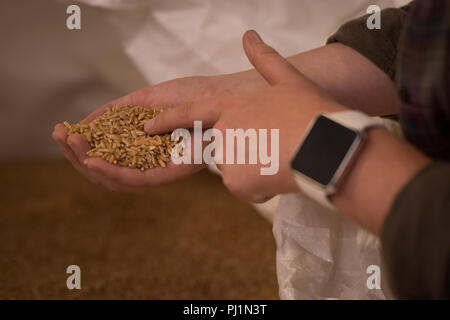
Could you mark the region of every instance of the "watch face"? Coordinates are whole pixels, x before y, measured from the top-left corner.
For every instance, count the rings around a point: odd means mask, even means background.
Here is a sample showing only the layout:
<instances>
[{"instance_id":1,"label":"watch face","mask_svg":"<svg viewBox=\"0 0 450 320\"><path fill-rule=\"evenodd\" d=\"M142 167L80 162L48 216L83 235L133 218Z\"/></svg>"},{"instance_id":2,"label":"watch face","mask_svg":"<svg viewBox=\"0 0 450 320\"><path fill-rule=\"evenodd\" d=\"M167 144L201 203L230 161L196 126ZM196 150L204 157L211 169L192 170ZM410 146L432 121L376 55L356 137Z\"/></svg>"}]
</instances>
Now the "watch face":
<instances>
[{"instance_id":1,"label":"watch face","mask_svg":"<svg viewBox=\"0 0 450 320\"><path fill-rule=\"evenodd\" d=\"M355 146L360 140L360 134L356 131L350 129L322 115L320 115L316 120L291 163L291 167L295 170L324 186L334 182L334 179L339 172L341 165L348 161L349 155L354 152Z\"/></svg>"}]
</instances>

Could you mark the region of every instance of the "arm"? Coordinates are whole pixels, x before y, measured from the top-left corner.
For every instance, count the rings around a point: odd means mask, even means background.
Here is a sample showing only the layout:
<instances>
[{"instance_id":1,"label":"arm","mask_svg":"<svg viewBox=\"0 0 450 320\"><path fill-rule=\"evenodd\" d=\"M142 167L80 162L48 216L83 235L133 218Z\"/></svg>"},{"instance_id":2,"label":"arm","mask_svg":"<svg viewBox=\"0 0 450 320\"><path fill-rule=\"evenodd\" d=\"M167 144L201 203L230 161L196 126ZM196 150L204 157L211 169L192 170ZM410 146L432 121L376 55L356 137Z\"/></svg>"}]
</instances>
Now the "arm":
<instances>
[{"instance_id":1,"label":"arm","mask_svg":"<svg viewBox=\"0 0 450 320\"><path fill-rule=\"evenodd\" d=\"M352 108L360 110L371 115L397 114L399 103L394 84L389 77L392 76L393 60L392 53L396 51L392 45L386 50L392 52L390 56L381 60L371 56L370 52L377 52L373 48L386 43L395 43L395 39L386 39L387 35L383 33L373 37L369 34L363 38L371 39L365 50L358 46L359 42L354 40L354 36L360 34L354 30L361 30L358 25L352 26L355 22L350 22L350 29L344 26L333 36L333 40L344 43L335 43L313 50L295 55L288 59L294 66L336 100L342 104ZM207 77L193 77L176 79L152 86L144 88L111 102L105 106L112 104L149 105L157 107L172 107L185 103L209 98L253 92L267 87L267 83L255 69L232 74ZM84 164L85 154L89 148L82 137L72 136L68 138L63 126L59 123L55 128L53 137L75 168L94 182L99 183L115 190L129 189L128 184L144 186L168 182L164 176L151 172L152 179L144 179L135 177L130 181L130 172L125 173L113 166L109 166L109 170L105 171L109 164L104 163L103 172L97 172ZM171 179L181 178L193 172L186 169L174 174ZM396 27L397 19L387 19L384 14L383 20L391 29ZM104 107L91 114L87 119L91 119L100 114ZM384 23L383 30L389 30ZM357 23L362 23L360 18ZM384 63L379 61L389 61Z\"/></svg>"},{"instance_id":2,"label":"arm","mask_svg":"<svg viewBox=\"0 0 450 320\"><path fill-rule=\"evenodd\" d=\"M394 85L388 76L379 68L365 57L349 47L341 44L336 43L293 56L288 59L304 74L339 102L372 115L394 114L398 112L398 100ZM88 122L103 112L105 106L118 105L151 105L157 107L173 107L187 102L216 97L254 92L267 87L267 83L255 69L238 73L209 77L194 77L177 79L141 89L107 104L87 117ZM132 169L123 170L107 163L91 169L85 165L86 153L89 149L87 142L82 137L75 135L67 136L65 128L62 124L57 124L53 133L53 138L60 146L66 157L78 171L89 178L92 182L101 184L112 190L135 190L128 185L137 185L139 189L145 187L180 179L201 169L201 167L179 169L171 171L172 175L157 173L153 170L145 173L149 178L142 177L141 173L136 174ZM101 158L94 161L102 162Z\"/></svg>"},{"instance_id":3,"label":"arm","mask_svg":"<svg viewBox=\"0 0 450 320\"><path fill-rule=\"evenodd\" d=\"M399 111L399 99L395 85L386 73L371 61L367 58L350 47L340 43L334 43L316 49L295 55L287 58L289 62L306 76L331 95L334 99L350 108L360 110L370 115L384 115L397 114ZM244 79L256 79L253 81L263 80L256 70L255 69L234 74L232 76Z\"/></svg>"},{"instance_id":4,"label":"arm","mask_svg":"<svg viewBox=\"0 0 450 320\"><path fill-rule=\"evenodd\" d=\"M448 231L450 230L450 163L436 162L426 167L417 174L413 178L398 194L389 213L384 222L382 231L380 235L383 246L383 255L388 278L392 288L399 298L420 299L426 298L441 299L450 299L450 239Z\"/></svg>"},{"instance_id":5,"label":"arm","mask_svg":"<svg viewBox=\"0 0 450 320\"><path fill-rule=\"evenodd\" d=\"M381 11L381 30L369 30L366 26L368 15L347 22L328 39L328 45L290 57L286 59L297 69L323 89L340 103L352 109L356 109L371 115L387 115L399 113L400 102L393 80L396 75L396 62L399 49L398 43L403 29L408 16L410 5L399 8L389 8ZM255 70L251 70L234 75L250 78L254 77L261 78Z\"/></svg>"},{"instance_id":6,"label":"arm","mask_svg":"<svg viewBox=\"0 0 450 320\"><path fill-rule=\"evenodd\" d=\"M258 170L244 166L221 165L225 185L239 196L250 201L260 201L278 193L295 192L297 187L289 167L289 163L309 123L318 113L345 110L347 107L333 99L330 95L301 73L275 51L260 40L252 40L252 32L248 32L244 38L244 47L250 61L271 86L264 90L253 94L235 96L231 98L208 100L182 105L159 115L148 129L151 134L164 132L180 127L191 127L194 120L204 120L209 125L222 131L231 128L279 128L280 134L280 170L275 176L261 176ZM403 186L418 172L431 161L410 144L383 129L376 128L369 130L367 143L339 192L333 198L334 203L341 212L365 228L377 234L396 196ZM247 176L245 186L242 180L242 176Z\"/></svg>"},{"instance_id":7,"label":"arm","mask_svg":"<svg viewBox=\"0 0 450 320\"><path fill-rule=\"evenodd\" d=\"M381 129L371 129L368 134L368 142L365 149L339 193L333 199L337 207L346 215L380 236L383 246L383 256L386 267L386 276L389 280L392 289L399 298L434 298L441 299L450 297L450 243L448 233L450 226L450 164L443 162L433 162L414 147ZM365 41L370 41L370 37L354 41L342 32L337 38L355 48L376 63L388 75L393 79L395 71L389 63L383 67L383 61L395 60L396 50L391 50L391 56L376 56L361 44Z\"/></svg>"},{"instance_id":8,"label":"arm","mask_svg":"<svg viewBox=\"0 0 450 320\"><path fill-rule=\"evenodd\" d=\"M448 257L450 246L448 231L450 224L450 166L435 164L414 146L381 128L373 128L368 131L367 142L332 200L341 213L375 234L382 235L383 247L392 286L400 298L441 298L449 296ZM279 171L275 175L265 176L260 174L261 163L253 166L220 164L224 184L234 194L248 201L263 201L277 193L299 192L289 167L289 163L311 120L319 113L346 110L345 106L335 101L320 88L300 73L272 49L260 41L252 40L248 32L243 40L247 55L254 66L272 86L253 94L236 96L231 98L202 101L183 105L159 115L148 129L150 133L157 133L180 127L191 127L194 120L204 120L211 126L222 132L228 129L269 128L279 129L280 138L279 151Z\"/></svg>"},{"instance_id":9,"label":"arm","mask_svg":"<svg viewBox=\"0 0 450 320\"><path fill-rule=\"evenodd\" d=\"M380 234L383 223L397 195L409 180L431 161L415 148L406 142L383 129L375 128L369 130L366 144L351 170L349 175L345 178L339 192L332 197L332 201L340 211L366 229L376 234Z\"/></svg>"},{"instance_id":10,"label":"arm","mask_svg":"<svg viewBox=\"0 0 450 320\"><path fill-rule=\"evenodd\" d=\"M383 246L383 256L386 267L387 277L393 291L400 299L448 299L450 295L450 239L449 235L450 221L450 164L443 162L433 162L419 151L404 141L381 129L371 129L368 134L368 144L356 162L338 193L331 199L341 212L364 227L380 236Z\"/></svg>"}]
</instances>

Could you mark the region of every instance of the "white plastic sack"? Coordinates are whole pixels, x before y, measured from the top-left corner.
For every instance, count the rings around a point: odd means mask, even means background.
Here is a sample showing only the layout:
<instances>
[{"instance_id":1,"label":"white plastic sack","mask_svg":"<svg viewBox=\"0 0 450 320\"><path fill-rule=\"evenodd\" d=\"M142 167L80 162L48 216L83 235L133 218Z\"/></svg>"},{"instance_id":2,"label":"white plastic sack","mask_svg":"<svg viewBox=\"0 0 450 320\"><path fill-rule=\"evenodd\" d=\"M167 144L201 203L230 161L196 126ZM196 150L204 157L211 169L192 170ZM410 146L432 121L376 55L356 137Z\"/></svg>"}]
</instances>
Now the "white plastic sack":
<instances>
[{"instance_id":1,"label":"white plastic sack","mask_svg":"<svg viewBox=\"0 0 450 320\"><path fill-rule=\"evenodd\" d=\"M279 285L279 292L281 299L383 299L387 297L387 285L383 282L381 290L369 290L366 283L369 276L366 272L368 266L373 265L381 266L379 246L379 240L340 215L321 206L301 193L281 196L278 210L275 216L273 230L277 245L277 274Z\"/></svg>"},{"instance_id":2,"label":"white plastic sack","mask_svg":"<svg viewBox=\"0 0 450 320\"><path fill-rule=\"evenodd\" d=\"M230 0L220 1L198 0L78 0L79 2L99 7L109 19L121 39L125 51L147 79L150 84L185 76L230 73L247 69L251 67L243 51L241 39L244 32L249 29L256 29L266 41L275 47L281 54L288 56L323 45L328 37L345 21L365 13L368 6L375 3L381 7L394 6L395 0L348 0L344 1L326 0Z\"/></svg>"}]
</instances>

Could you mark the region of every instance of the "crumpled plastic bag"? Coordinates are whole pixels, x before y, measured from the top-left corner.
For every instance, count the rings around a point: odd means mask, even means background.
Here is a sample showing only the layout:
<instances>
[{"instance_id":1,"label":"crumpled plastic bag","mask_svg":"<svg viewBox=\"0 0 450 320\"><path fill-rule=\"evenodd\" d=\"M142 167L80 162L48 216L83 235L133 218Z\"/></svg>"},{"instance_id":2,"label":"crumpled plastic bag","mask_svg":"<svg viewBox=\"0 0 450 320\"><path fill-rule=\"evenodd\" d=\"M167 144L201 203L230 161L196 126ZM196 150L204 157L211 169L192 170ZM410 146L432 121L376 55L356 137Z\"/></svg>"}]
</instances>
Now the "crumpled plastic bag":
<instances>
[{"instance_id":1,"label":"crumpled plastic bag","mask_svg":"<svg viewBox=\"0 0 450 320\"><path fill-rule=\"evenodd\" d=\"M78 0L78 2L99 8L108 19L120 38L125 52L135 64L150 84L154 84L164 81L186 76L230 73L247 69L251 67L242 49L242 34L249 29L256 29L268 43L274 46L282 55L287 56L311 49L323 45L328 37L347 20L365 13L368 6L375 3L383 7L395 5L395 0L361 0L357 1L309 0L296 1L288 0L232 0L220 1L198 0Z\"/></svg>"},{"instance_id":2,"label":"crumpled plastic bag","mask_svg":"<svg viewBox=\"0 0 450 320\"><path fill-rule=\"evenodd\" d=\"M371 265L381 266L380 249L379 239L363 230L337 213L321 206L303 194L290 194L281 196L277 213L275 215L273 230L277 244L277 272L280 299L384 299L388 296L384 291L386 284L382 283L382 290L373 289L369 290L366 284L367 278L371 275L366 273L367 267Z\"/></svg>"}]
</instances>

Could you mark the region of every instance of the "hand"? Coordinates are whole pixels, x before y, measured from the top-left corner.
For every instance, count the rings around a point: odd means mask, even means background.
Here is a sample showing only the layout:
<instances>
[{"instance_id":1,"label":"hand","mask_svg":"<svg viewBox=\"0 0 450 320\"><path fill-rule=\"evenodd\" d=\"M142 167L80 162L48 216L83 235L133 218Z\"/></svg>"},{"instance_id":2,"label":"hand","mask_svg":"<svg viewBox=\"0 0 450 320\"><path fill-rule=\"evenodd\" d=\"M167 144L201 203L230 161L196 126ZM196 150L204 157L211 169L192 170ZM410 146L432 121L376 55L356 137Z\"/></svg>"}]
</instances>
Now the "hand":
<instances>
[{"instance_id":1,"label":"hand","mask_svg":"<svg viewBox=\"0 0 450 320\"><path fill-rule=\"evenodd\" d=\"M304 76L274 50L263 42L255 31L248 31L244 36L244 49L250 61L258 72L262 75L271 86L258 92L227 97L218 97L187 103L160 114L146 124L147 131L151 134L163 133L178 128L192 128L194 121L201 120L203 128L212 127L221 131L224 138L226 129L279 129L280 141L279 146L279 170L277 174L271 175L261 175L261 164L219 164L218 168L222 171L224 184L234 195L251 202L262 202L279 193L293 192L298 190L289 166L290 161L305 132L308 125L316 115L322 112L330 112L346 109L336 102L320 88Z\"/></svg>"},{"instance_id":2,"label":"hand","mask_svg":"<svg viewBox=\"0 0 450 320\"><path fill-rule=\"evenodd\" d=\"M117 105L130 105L151 106L157 109L171 107L184 103L201 99L253 91L266 86L264 79L250 72L243 72L235 74L206 77L200 76L176 79L144 88L109 103L89 115L85 120L89 122L103 113L106 107ZM52 135L54 140L58 143L65 156L79 172L86 176L91 182L103 185L111 190L124 191L134 191L143 187L162 184L185 177L203 168L205 166L174 166L170 163L167 168L155 168L142 173L137 170L115 166L101 159L95 158L89 159L87 167L84 163L86 159L86 153L90 148L85 138L77 134L68 136L64 124L57 124Z\"/></svg>"}]
</instances>

